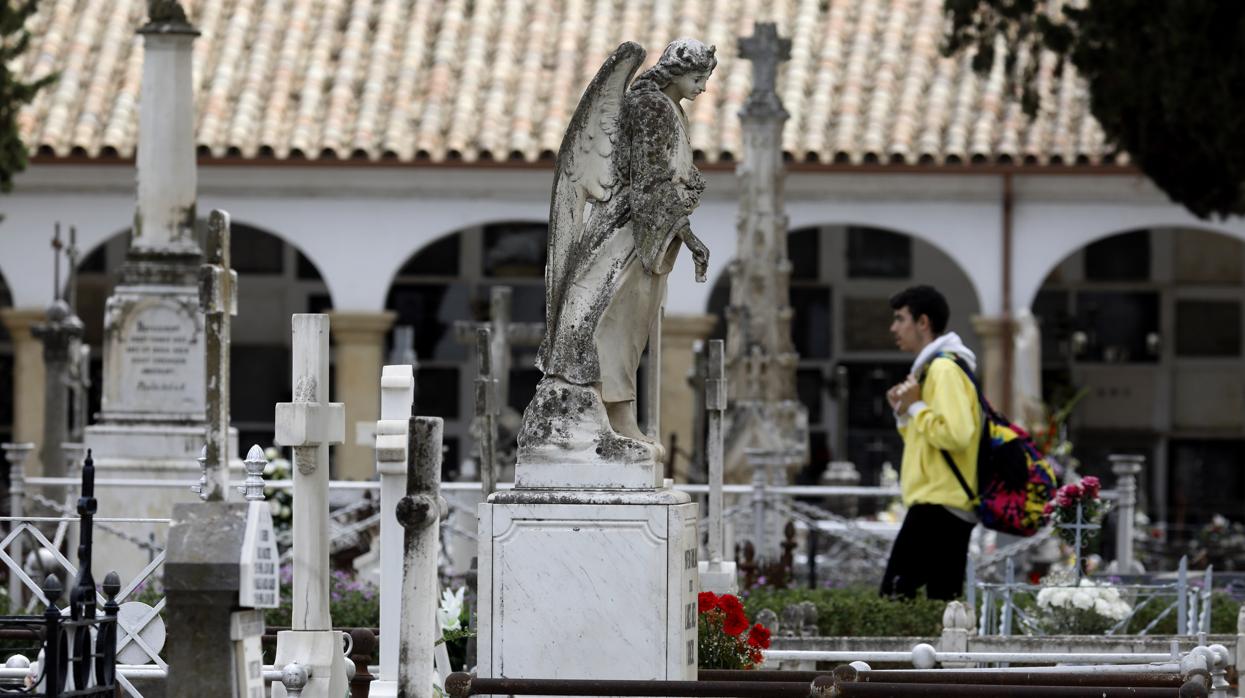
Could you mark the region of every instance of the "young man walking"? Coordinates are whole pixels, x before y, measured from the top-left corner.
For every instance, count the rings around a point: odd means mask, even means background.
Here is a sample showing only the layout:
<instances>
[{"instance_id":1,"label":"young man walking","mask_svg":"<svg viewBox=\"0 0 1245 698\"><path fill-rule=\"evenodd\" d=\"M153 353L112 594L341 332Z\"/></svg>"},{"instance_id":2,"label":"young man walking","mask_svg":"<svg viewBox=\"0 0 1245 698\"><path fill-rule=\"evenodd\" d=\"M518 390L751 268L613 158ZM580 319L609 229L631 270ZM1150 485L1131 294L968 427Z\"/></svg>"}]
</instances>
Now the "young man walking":
<instances>
[{"instance_id":1,"label":"young man walking","mask_svg":"<svg viewBox=\"0 0 1245 698\"><path fill-rule=\"evenodd\" d=\"M976 358L955 332L945 332L950 313L946 298L933 287L921 285L906 289L889 299L893 312L890 330L900 350L917 355L907 379L886 392L904 442L900 479L902 502L909 508L892 548L881 586L881 595L912 598L924 586L928 598L946 600L960 596L964 580L969 538L977 520L969 498L946 459L952 458L969 487L976 488L977 456L984 421L973 380L947 355L955 355L976 371Z\"/></svg>"}]
</instances>

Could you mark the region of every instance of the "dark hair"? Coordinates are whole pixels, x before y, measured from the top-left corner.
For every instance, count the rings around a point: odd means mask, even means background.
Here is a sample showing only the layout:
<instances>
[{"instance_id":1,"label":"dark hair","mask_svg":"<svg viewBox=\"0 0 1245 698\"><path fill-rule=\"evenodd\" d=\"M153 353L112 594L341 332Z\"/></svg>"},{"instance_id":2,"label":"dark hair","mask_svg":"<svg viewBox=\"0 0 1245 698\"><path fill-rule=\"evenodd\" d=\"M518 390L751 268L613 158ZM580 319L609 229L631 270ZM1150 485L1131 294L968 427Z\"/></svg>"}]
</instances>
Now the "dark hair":
<instances>
[{"instance_id":1,"label":"dark hair","mask_svg":"<svg viewBox=\"0 0 1245 698\"><path fill-rule=\"evenodd\" d=\"M921 315L927 316L934 335L940 335L945 331L950 314L948 302L941 292L931 286L925 285L919 285L907 288L892 296L889 301L890 306L894 311L907 307L914 321L918 321Z\"/></svg>"}]
</instances>

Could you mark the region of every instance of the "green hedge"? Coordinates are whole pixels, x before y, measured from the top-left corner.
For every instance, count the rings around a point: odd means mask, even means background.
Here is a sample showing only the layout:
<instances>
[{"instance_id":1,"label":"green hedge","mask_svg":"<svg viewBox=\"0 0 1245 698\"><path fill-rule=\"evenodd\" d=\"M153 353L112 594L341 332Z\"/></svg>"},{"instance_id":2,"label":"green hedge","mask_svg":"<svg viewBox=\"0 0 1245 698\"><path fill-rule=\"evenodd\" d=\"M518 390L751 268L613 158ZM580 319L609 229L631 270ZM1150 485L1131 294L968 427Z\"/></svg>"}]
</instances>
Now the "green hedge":
<instances>
[{"instance_id":1,"label":"green hedge","mask_svg":"<svg viewBox=\"0 0 1245 698\"><path fill-rule=\"evenodd\" d=\"M903 636L934 636L940 634L942 614L947 603L922 597L912 600L899 600L880 597L874 588L857 587L840 589L794 589L784 590L761 588L745 593L743 597L748 617L753 618L762 608L769 608L779 614L787 605L811 600L817 606L819 635L829 637ZM1212 597L1211 634L1235 634L1240 603L1225 593L1216 591ZM1137 613L1126 629L1126 633L1138 633L1170 603L1170 599L1157 599ZM1174 609L1147 634L1154 635L1176 634L1176 614ZM1016 603L1025 608L1033 608L1032 598L1019 597Z\"/></svg>"},{"instance_id":2,"label":"green hedge","mask_svg":"<svg viewBox=\"0 0 1245 698\"><path fill-rule=\"evenodd\" d=\"M811 601L817 606L819 634L823 636L849 637L856 636L933 636L941 633L941 620L947 602L927 599L922 596L912 600L899 600L880 597L875 587L858 587L838 589L791 589L783 590L760 588L747 593L744 600L749 618L755 618L755 614L766 607L781 615L782 609L792 603Z\"/></svg>"}]
</instances>

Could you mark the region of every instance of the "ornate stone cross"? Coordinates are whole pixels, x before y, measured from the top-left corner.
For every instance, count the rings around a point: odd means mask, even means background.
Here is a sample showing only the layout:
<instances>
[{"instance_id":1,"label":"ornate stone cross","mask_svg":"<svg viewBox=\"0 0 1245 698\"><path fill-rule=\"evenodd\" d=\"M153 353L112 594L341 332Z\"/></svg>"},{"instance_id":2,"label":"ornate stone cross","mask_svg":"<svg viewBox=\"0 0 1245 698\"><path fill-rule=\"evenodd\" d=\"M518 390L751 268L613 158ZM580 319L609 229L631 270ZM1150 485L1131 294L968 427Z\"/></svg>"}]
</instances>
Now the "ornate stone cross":
<instances>
[{"instance_id":1,"label":"ornate stone cross","mask_svg":"<svg viewBox=\"0 0 1245 698\"><path fill-rule=\"evenodd\" d=\"M205 335L207 424L206 447L204 466L205 480L200 496L204 501L223 501L228 483L228 449L231 323L231 317L237 313L237 274L230 266L230 220L228 212L217 209L209 215L206 263L201 266L199 278L200 308L205 316Z\"/></svg>"},{"instance_id":2,"label":"ornate stone cross","mask_svg":"<svg viewBox=\"0 0 1245 698\"><path fill-rule=\"evenodd\" d=\"M739 38L739 57L751 60L753 70L752 89L742 113L746 116L759 116L769 114L785 116L787 115L776 93L777 72L779 63L789 59L792 42L787 38L780 38L775 23L755 23L753 36Z\"/></svg>"}]
</instances>

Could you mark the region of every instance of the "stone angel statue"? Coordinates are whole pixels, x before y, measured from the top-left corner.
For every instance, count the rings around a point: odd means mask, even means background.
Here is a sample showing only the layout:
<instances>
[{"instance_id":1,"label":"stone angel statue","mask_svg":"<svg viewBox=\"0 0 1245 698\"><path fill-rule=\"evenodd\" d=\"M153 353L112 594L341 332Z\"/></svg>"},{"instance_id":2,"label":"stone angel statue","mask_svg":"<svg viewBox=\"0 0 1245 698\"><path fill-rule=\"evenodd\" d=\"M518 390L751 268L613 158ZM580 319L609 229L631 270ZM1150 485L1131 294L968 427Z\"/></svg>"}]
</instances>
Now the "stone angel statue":
<instances>
[{"instance_id":1,"label":"stone angel statue","mask_svg":"<svg viewBox=\"0 0 1245 698\"><path fill-rule=\"evenodd\" d=\"M637 43L625 42L606 60L586 90L567 129L557 160L551 204L546 275L546 334L536 364L545 374L525 414L519 437L519 463L657 462L662 449L638 428L635 411L636 377L640 358L664 298L667 278L682 245L690 249L699 283L706 279L709 251L690 229L689 216L698 204L706 183L692 161L687 119L680 102L699 96L717 63L713 47L688 38L669 43L656 64L631 82L646 53Z\"/></svg>"}]
</instances>

